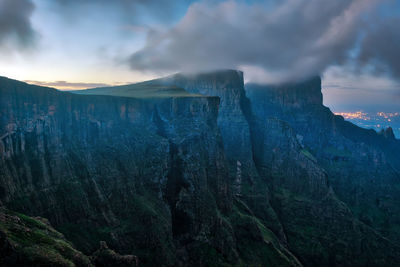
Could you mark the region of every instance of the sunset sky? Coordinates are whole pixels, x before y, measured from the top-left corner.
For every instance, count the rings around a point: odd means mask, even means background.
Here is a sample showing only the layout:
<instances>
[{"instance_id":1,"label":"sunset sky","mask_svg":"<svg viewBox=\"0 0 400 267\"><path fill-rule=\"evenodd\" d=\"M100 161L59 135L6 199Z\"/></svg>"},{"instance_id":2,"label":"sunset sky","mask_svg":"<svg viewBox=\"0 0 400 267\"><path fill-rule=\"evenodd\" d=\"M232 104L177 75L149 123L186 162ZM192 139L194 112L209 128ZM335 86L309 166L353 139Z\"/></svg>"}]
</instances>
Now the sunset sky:
<instances>
[{"instance_id":1,"label":"sunset sky","mask_svg":"<svg viewBox=\"0 0 400 267\"><path fill-rule=\"evenodd\" d=\"M0 0L0 75L16 79L63 89L76 89L136 82L181 71L194 72L230 68L243 70L247 81L262 83L276 83L301 80L314 75L322 75L325 104L335 110L377 109L400 110L400 0L345 0L327 1L323 0L247 1L207 1L79 0Z\"/></svg>"}]
</instances>

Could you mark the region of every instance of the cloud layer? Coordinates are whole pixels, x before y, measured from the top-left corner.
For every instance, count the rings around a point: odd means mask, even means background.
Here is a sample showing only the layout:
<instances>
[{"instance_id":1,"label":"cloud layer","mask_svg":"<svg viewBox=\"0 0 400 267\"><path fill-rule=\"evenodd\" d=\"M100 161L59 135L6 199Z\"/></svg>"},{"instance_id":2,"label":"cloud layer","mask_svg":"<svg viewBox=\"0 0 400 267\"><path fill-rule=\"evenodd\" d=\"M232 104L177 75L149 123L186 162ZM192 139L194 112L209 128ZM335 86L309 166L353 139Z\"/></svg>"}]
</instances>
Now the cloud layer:
<instances>
[{"instance_id":1,"label":"cloud layer","mask_svg":"<svg viewBox=\"0 0 400 267\"><path fill-rule=\"evenodd\" d=\"M400 6L399 2L382 13L382 7L388 2L396 3L396 0L284 0L280 1L238 0L180 0L176 1L160 0L47 0L0 0L0 52L2 56L12 51L20 51L33 46L41 35L40 41L35 52L45 64L59 58L63 65L84 64L92 60L97 67L99 58L104 66L120 64L122 57L136 74L159 75L182 71L192 72L226 68L237 68L246 72L246 78L254 82L277 82L303 79L316 74L322 74L332 66L344 66L347 72L389 75L400 81L400 32L397 27L400 23ZM105 47L113 57L108 57L103 53L93 55L93 50ZM40 32L35 32L32 21L34 25ZM147 40L142 43L147 32ZM80 60L84 54L85 60Z\"/></svg>"},{"instance_id":2,"label":"cloud layer","mask_svg":"<svg viewBox=\"0 0 400 267\"><path fill-rule=\"evenodd\" d=\"M33 11L35 7L33 3L29 0L0 0L0 46L8 45L9 46L16 45L21 48L25 48L33 45L36 37L36 33L33 28L30 21Z\"/></svg>"},{"instance_id":3,"label":"cloud layer","mask_svg":"<svg viewBox=\"0 0 400 267\"><path fill-rule=\"evenodd\" d=\"M274 79L278 81L295 80L322 73L330 65L346 63L350 58L350 52L354 49L364 30L364 23L365 15L381 1L377 0L338 0L332 1L310 0L287 0L273 7L260 4L250 4L243 2L228 1L220 3L200 2L191 5L182 20L173 27L165 31L155 28L149 32L146 45L140 50L132 54L129 59L130 67L135 70L156 72L191 71L198 71L222 68L240 68L253 74L253 80ZM364 41L362 56L364 62L376 57L382 59L392 67L397 67L398 61L390 61L390 55L395 51L388 51L388 55L378 53L383 48L375 44L373 35ZM390 35L394 33L387 29L387 33L379 30L375 35L385 34ZM399 36L398 32L393 34Z\"/></svg>"},{"instance_id":4,"label":"cloud layer","mask_svg":"<svg viewBox=\"0 0 400 267\"><path fill-rule=\"evenodd\" d=\"M362 65L369 65L374 67L374 71L378 72L389 72L394 77L400 79L400 27L400 17L394 17L375 24L370 28L368 33L362 43L361 48L361 52L358 58L359 63Z\"/></svg>"}]
</instances>

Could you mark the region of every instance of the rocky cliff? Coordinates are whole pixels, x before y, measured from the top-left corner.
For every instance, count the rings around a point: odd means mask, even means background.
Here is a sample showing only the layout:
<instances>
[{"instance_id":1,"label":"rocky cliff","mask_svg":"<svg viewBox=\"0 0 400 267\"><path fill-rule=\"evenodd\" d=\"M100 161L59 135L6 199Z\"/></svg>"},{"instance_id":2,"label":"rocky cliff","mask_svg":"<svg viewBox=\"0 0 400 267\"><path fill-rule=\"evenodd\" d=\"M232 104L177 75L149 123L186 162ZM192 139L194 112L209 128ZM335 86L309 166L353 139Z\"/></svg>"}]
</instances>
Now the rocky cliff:
<instances>
[{"instance_id":1,"label":"rocky cliff","mask_svg":"<svg viewBox=\"0 0 400 267\"><path fill-rule=\"evenodd\" d=\"M285 121L291 125L303 147L311 152L315 157L316 162L326 170L329 183L338 197L348 205L359 220L372 227L386 237L399 244L399 237L398 226L400 221L398 215L399 200L398 187L400 183L399 162L400 141L395 139L389 131L379 134L372 130L367 130L356 126L346 121L341 116L336 116L327 108L322 105L321 88L321 81L318 77L308 81L297 84L285 84L278 86L270 86L250 84L246 86L246 92L259 114L264 117L275 117Z\"/></svg>"},{"instance_id":2,"label":"rocky cliff","mask_svg":"<svg viewBox=\"0 0 400 267\"><path fill-rule=\"evenodd\" d=\"M217 121L220 98L205 96L155 97L143 99L120 97L75 95L2 78L1 83L1 166L0 170L1 200L9 208L32 215L45 217L82 251L88 254L96 250L99 240L106 240L110 247L122 253L136 254L143 266L208 265L227 263L260 264L267 261L275 264L293 266L301 265L297 260L268 228L264 225L244 206L239 207L232 197L229 170ZM247 245L255 247L250 252Z\"/></svg>"},{"instance_id":3,"label":"rocky cliff","mask_svg":"<svg viewBox=\"0 0 400 267\"><path fill-rule=\"evenodd\" d=\"M31 215L45 217L80 250L89 255L97 249L99 241L106 240L109 247L120 253L137 255L141 266L222 266L394 266L400 259L400 253L395 230L384 231L377 220L386 220L393 229L398 225L396 210L398 177L395 146L397 141L388 134L378 134L358 128L334 116L322 103L320 79L316 78L304 83L278 86L244 86L242 72L230 70L196 75L177 75L133 85L85 90L75 94L34 86L4 78L0 78L0 155L0 199L8 208ZM104 246L95 255L104 260L117 258ZM378 218L372 222L368 216L377 210L386 214L374 213ZM367 213L358 212L365 207L372 207Z\"/></svg>"}]
</instances>

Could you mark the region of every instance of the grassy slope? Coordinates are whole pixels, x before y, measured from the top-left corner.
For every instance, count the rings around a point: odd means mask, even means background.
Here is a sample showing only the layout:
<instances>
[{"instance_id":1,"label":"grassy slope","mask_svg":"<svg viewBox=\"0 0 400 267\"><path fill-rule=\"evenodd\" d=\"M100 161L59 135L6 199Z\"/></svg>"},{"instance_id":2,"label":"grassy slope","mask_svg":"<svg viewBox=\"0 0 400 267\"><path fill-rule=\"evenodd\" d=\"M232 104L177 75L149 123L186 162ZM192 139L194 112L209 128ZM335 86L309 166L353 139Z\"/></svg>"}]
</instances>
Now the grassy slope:
<instances>
[{"instance_id":1,"label":"grassy slope","mask_svg":"<svg viewBox=\"0 0 400 267\"><path fill-rule=\"evenodd\" d=\"M92 266L89 258L77 250L65 239L63 235L55 230L47 223L45 219L33 218L25 215L0 208L0 266Z\"/></svg>"}]
</instances>

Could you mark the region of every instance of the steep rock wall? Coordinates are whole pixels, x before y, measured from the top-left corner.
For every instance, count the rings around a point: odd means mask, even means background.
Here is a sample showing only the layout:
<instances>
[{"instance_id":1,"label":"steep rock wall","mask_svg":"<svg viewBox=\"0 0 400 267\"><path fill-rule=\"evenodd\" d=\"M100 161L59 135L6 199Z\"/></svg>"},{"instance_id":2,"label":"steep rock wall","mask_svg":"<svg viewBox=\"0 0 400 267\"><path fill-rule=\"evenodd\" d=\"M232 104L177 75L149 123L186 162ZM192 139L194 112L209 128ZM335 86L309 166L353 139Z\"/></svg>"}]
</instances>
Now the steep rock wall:
<instances>
[{"instance_id":1,"label":"steep rock wall","mask_svg":"<svg viewBox=\"0 0 400 267\"><path fill-rule=\"evenodd\" d=\"M298 84L289 84L277 86L263 86L251 84L246 85L246 92L256 112L260 118L275 118L286 121L293 131L296 138L304 149L310 152L316 163L326 170L328 182L339 199L345 202L351 209L355 216L365 224L379 231L381 235L385 236L398 244L399 234L396 226L399 222L397 209L399 202L398 186L400 179L397 169L398 163L398 156L394 156L398 151L399 141L382 135L378 135L375 131L363 129L343 120L343 118L336 116L327 108L323 106L321 94L321 81L318 77ZM261 157L255 156L256 161L262 159L262 153Z\"/></svg>"},{"instance_id":2,"label":"steep rock wall","mask_svg":"<svg viewBox=\"0 0 400 267\"><path fill-rule=\"evenodd\" d=\"M175 256L173 239L177 236L191 238L201 235L212 235L207 227L216 223L216 211L228 211L231 205L227 177L227 170L220 135L216 123L219 99L211 97L156 99L152 100L139 100L127 98L95 96L91 97L59 92L53 89L31 86L13 81L2 81L1 92L1 116L2 149L0 167L1 201L14 209L47 218L70 239L87 252L96 249L99 239L106 239L110 245L122 251L136 250L141 258L151 261L163 260L165 264L173 264Z\"/></svg>"},{"instance_id":3,"label":"steep rock wall","mask_svg":"<svg viewBox=\"0 0 400 267\"><path fill-rule=\"evenodd\" d=\"M286 239L281 225L276 215L269 202L269 193L268 188L262 180L255 166L253 155L253 145L251 129L250 125L252 118L250 103L245 93L243 74L241 71L231 70L222 70L214 72L199 74L177 74L164 78L150 81L145 83L154 84L164 84L178 86L183 88L190 93L213 96L218 96L220 99L220 105L217 122L220 129L229 169L229 174L232 186L232 192L234 196L245 199L257 216L263 219L265 224L277 234L281 241L285 243Z\"/></svg>"},{"instance_id":4,"label":"steep rock wall","mask_svg":"<svg viewBox=\"0 0 400 267\"><path fill-rule=\"evenodd\" d=\"M53 225L80 249L87 253L94 252L100 240L106 240L110 247L121 253L137 255L142 266L202 266L228 264L258 265L268 262L272 265L289 266L301 266L297 259L253 213L233 198L228 159L226 161L220 130L217 123L220 98L207 96L141 99L105 96L85 96L61 92L48 88L33 86L3 78L0 81L0 127L2 138L0 169L1 202L13 209L37 216L47 217Z\"/></svg>"}]
</instances>

